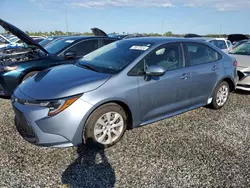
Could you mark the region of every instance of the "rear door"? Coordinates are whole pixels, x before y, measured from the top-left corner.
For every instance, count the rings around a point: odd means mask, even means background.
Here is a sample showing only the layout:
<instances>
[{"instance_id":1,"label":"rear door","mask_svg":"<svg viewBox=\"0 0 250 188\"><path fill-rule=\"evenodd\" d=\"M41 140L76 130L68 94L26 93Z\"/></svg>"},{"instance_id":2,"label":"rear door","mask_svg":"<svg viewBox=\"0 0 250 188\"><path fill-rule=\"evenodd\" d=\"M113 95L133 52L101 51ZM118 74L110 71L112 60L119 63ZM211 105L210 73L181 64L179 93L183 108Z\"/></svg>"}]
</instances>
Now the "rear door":
<instances>
[{"instance_id":1,"label":"rear door","mask_svg":"<svg viewBox=\"0 0 250 188\"><path fill-rule=\"evenodd\" d=\"M185 51L188 61L187 60L189 68L190 66L191 78L190 85L191 93L190 100L191 106L197 106L204 105L208 103L210 99L209 98L217 82L219 74L219 70L223 68L221 62L220 64L221 55L212 48L210 46L200 43L191 42L187 42L185 43L184 44Z\"/></svg>"}]
</instances>

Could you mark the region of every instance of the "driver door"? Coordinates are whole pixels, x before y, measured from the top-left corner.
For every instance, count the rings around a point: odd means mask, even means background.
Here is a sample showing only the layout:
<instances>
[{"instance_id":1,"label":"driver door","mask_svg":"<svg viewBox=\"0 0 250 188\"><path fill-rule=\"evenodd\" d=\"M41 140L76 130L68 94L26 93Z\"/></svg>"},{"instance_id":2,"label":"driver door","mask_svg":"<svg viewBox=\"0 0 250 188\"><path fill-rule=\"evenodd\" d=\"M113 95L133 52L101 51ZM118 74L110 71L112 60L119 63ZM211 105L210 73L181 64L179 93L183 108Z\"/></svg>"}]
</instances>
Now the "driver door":
<instances>
[{"instance_id":1,"label":"driver door","mask_svg":"<svg viewBox=\"0 0 250 188\"><path fill-rule=\"evenodd\" d=\"M164 75L160 76L153 76L149 77L144 74L143 76L138 76L140 104L140 111L142 124L148 121L154 121L179 112L189 108L190 86L190 74L189 69L185 67L184 55L182 47L180 43L171 43L162 46L158 48L151 53L140 62L142 68L145 62L146 66L156 65L164 67L166 71Z\"/></svg>"}]
</instances>

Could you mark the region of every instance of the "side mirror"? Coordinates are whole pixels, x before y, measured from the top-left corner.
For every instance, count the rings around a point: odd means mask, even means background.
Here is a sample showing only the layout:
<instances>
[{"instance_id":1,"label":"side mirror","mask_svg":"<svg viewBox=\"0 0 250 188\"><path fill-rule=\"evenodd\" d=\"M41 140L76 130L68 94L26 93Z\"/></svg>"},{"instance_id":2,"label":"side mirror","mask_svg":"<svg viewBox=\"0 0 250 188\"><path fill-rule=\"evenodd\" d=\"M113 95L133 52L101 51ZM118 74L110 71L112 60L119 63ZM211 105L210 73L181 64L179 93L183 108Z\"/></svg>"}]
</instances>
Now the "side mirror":
<instances>
[{"instance_id":1,"label":"side mirror","mask_svg":"<svg viewBox=\"0 0 250 188\"><path fill-rule=\"evenodd\" d=\"M64 54L64 58L67 59L75 59L76 57L76 53L74 52L67 52Z\"/></svg>"},{"instance_id":2,"label":"side mirror","mask_svg":"<svg viewBox=\"0 0 250 188\"><path fill-rule=\"evenodd\" d=\"M146 70L145 73L146 71L146 75L151 76L161 76L165 74L166 70L161 66L155 65L151 65L153 66L149 66Z\"/></svg>"}]
</instances>

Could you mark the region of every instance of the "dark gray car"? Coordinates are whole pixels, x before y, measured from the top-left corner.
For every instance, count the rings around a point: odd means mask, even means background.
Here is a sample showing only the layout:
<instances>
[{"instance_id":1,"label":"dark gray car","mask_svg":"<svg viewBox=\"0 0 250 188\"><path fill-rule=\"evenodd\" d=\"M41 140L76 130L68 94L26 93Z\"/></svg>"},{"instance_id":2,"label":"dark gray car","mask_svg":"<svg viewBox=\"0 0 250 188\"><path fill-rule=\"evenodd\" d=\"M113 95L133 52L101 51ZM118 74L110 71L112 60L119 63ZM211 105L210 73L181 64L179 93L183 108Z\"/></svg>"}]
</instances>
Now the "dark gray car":
<instances>
[{"instance_id":1,"label":"dark gray car","mask_svg":"<svg viewBox=\"0 0 250 188\"><path fill-rule=\"evenodd\" d=\"M118 41L101 48L85 56L75 65L65 65L45 70L30 78L16 89L12 101L15 112L17 128L23 137L30 142L42 146L65 147L81 144L85 141L92 140L95 144L107 147L113 145L121 139L126 129L138 127L176 115L202 106L209 105L214 109L218 109L224 106L228 99L230 91L235 90L237 76L235 60L209 43L195 40L180 38L152 38L144 37Z\"/></svg>"}]
</instances>

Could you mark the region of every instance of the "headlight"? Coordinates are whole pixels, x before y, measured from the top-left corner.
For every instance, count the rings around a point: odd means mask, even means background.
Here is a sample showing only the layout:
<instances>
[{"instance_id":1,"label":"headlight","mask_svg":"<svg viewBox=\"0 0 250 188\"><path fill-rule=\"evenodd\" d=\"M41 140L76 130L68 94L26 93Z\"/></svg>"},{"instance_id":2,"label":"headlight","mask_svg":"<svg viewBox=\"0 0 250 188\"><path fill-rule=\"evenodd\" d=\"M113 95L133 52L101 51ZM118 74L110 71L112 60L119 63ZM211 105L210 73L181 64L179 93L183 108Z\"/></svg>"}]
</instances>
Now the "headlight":
<instances>
[{"instance_id":1,"label":"headlight","mask_svg":"<svg viewBox=\"0 0 250 188\"><path fill-rule=\"evenodd\" d=\"M246 76L250 76L250 72L244 72L245 77Z\"/></svg>"},{"instance_id":2,"label":"headlight","mask_svg":"<svg viewBox=\"0 0 250 188\"><path fill-rule=\"evenodd\" d=\"M11 71L15 70L19 68L18 66L5 66L4 69L6 71Z\"/></svg>"},{"instance_id":3,"label":"headlight","mask_svg":"<svg viewBox=\"0 0 250 188\"><path fill-rule=\"evenodd\" d=\"M74 103L77 99L81 97L81 95L79 95L77 96L65 99L56 100L46 101L34 101L20 100L19 98L18 102L25 105L39 106L43 107L47 107L49 108L49 112L48 115L50 116L55 115L61 112L67 108Z\"/></svg>"}]
</instances>

